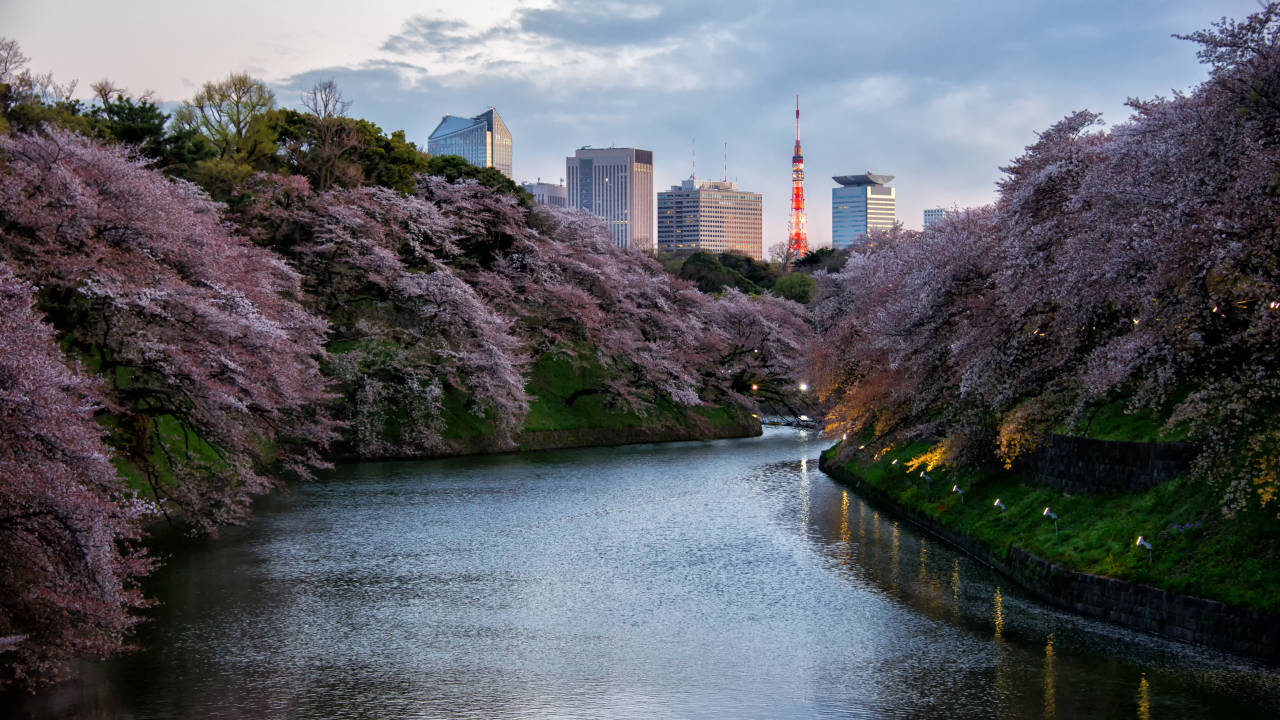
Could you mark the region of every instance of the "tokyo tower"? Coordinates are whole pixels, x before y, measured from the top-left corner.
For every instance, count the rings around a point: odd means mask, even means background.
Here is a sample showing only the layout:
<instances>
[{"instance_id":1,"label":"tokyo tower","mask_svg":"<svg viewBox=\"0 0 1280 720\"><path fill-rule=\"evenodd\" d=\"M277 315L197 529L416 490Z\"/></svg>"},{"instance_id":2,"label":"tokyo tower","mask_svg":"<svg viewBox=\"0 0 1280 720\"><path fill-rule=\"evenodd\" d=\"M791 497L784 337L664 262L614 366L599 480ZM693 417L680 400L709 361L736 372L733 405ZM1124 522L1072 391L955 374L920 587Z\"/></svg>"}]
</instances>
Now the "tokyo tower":
<instances>
[{"instance_id":1,"label":"tokyo tower","mask_svg":"<svg viewBox=\"0 0 1280 720\"><path fill-rule=\"evenodd\" d=\"M804 191L804 163L799 134L799 120L800 116L798 96L797 93L795 117L796 134L792 164L792 190L790 216L788 228L788 250L792 258L797 258L808 253Z\"/></svg>"}]
</instances>

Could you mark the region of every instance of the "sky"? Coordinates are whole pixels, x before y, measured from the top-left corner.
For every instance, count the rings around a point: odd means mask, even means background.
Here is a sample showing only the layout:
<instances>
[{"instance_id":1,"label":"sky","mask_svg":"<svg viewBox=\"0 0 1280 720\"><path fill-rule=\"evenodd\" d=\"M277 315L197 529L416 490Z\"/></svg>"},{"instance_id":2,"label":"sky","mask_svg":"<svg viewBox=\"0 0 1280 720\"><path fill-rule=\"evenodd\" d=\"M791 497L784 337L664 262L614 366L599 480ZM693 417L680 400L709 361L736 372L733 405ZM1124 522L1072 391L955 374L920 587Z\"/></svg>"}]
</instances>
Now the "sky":
<instances>
[{"instance_id":1,"label":"sky","mask_svg":"<svg viewBox=\"0 0 1280 720\"><path fill-rule=\"evenodd\" d=\"M719 179L727 174L745 190L763 193L765 250L786 238L796 93L800 96L810 247L829 246L832 176L865 172L894 175L900 222L919 229L924 208L977 206L993 201L1000 170L1043 130L1075 109L1099 110L1111 126L1129 117L1124 101L1191 90L1208 76L1193 43L1171 37L1258 11L1257 0L989 0L984 2L804 0L769 2L686 0L457 0L450 2L399 0L225 0L212 4L155 0L0 0L0 36L18 40L36 72L51 71L59 83L77 79L86 98L91 83L106 77L136 94L150 89L164 103L190 98L204 82L245 70L272 86L280 105L298 107L301 90L332 78L353 103L349 114L371 120L388 132L402 128L421 148L444 114L475 116L493 105L513 134L515 180L560 182L566 159L577 147L638 147L654 151L656 189L663 190L690 177L696 151L698 179Z\"/></svg>"}]
</instances>

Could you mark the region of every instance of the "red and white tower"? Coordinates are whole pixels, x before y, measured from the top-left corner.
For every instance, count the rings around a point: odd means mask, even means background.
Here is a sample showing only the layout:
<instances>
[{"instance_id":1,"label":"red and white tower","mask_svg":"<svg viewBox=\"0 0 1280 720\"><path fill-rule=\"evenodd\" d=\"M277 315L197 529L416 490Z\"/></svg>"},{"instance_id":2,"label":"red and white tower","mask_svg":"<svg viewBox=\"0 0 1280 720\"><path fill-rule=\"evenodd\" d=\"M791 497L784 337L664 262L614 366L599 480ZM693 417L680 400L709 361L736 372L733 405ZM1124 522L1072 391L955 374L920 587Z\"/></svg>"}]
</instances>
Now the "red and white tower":
<instances>
[{"instance_id":1,"label":"red and white tower","mask_svg":"<svg viewBox=\"0 0 1280 720\"><path fill-rule=\"evenodd\" d=\"M792 164L792 189L790 218L788 226L788 247L790 255L795 259L808 253L804 190L804 163L799 134L799 120L800 116L798 96L797 93L795 117L796 134Z\"/></svg>"}]
</instances>

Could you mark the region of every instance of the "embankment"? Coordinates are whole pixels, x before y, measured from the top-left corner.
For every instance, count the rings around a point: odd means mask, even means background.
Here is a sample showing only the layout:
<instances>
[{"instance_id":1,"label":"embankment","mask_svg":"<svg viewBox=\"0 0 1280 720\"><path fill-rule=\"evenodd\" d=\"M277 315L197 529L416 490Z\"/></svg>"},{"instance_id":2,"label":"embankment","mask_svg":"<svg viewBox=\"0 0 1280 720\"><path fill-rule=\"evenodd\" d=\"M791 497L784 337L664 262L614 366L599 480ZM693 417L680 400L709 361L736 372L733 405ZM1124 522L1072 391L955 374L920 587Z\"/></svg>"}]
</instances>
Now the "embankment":
<instances>
[{"instance_id":1,"label":"embankment","mask_svg":"<svg viewBox=\"0 0 1280 720\"><path fill-rule=\"evenodd\" d=\"M1179 640L1280 663L1280 615L1257 609L1196 597L1125 579L1077 571L1041 558L1012 542L1002 547L980 540L947 524L944 520L904 501L901 495L874 484L849 465L837 464L834 453L824 453L819 467L836 480L853 488L868 502L915 525L923 531L948 542L1012 580L1027 593L1048 605L1089 617ZM968 507L991 504L990 498L971 498Z\"/></svg>"}]
</instances>

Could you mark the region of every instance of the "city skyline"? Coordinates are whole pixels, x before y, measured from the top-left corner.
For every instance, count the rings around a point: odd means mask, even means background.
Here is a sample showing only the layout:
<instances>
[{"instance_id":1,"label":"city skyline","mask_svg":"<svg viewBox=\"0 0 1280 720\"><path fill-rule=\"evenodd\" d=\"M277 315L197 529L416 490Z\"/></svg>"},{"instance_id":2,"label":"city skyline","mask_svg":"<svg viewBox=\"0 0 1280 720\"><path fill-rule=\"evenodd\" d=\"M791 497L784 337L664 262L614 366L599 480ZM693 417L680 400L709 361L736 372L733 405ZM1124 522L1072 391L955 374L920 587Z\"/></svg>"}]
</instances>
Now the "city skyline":
<instances>
[{"instance_id":1,"label":"city skyline","mask_svg":"<svg viewBox=\"0 0 1280 720\"><path fill-rule=\"evenodd\" d=\"M185 9L150 0L139 1L128 11L82 2L52 0L0 8L0 24L32 59L32 69L79 81L81 97L104 75L136 93L151 89L167 104L189 98L202 83L244 69L271 84L281 106L295 107L300 90L331 77L354 103L350 113L406 135L423 149L443 113L497 106L519 145L512 174L516 181L559 180L565 155L584 145L653 148L656 186L667 187L689 176L689 138L706 138L712 148L728 142L728 177L763 194L765 249L786 238L794 93L805 96L805 154L809 176L822 179L866 167L890 167L901 177L898 219L918 229L923 209L989 203L1004 166L1049 125L1077 108L1097 110L1111 126L1128 117L1123 101L1190 89L1207 77L1192 44L1169 37L1256 10L1253 2L1036 5L1015 2L952 7L862 8L833 3L752 7L690 3L479 2L461 6L400 1L379 3L379 12L356 11L333 0L265 5L234 1L200 25L185 22ZM830 245L830 197L821 187L809 193L809 245Z\"/></svg>"}]
</instances>

